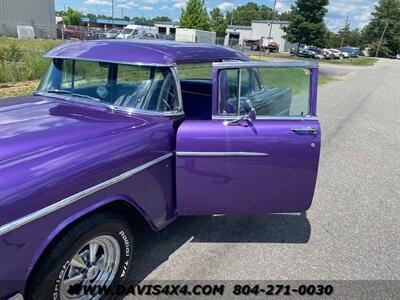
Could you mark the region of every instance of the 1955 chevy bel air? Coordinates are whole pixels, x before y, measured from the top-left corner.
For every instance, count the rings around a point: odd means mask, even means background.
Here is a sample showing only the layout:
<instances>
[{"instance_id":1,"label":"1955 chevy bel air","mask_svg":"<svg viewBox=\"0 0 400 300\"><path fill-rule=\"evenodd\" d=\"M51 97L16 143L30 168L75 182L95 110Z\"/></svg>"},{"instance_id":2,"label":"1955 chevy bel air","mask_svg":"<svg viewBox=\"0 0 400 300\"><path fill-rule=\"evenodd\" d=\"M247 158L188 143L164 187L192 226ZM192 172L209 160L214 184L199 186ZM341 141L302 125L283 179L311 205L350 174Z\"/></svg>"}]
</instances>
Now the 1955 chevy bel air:
<instances>
[{"instance_id":1,"label":"1955 chevy bel air","mask_svg":"<svg viewBox=\"0 0 400 300\"><path fill-rule=\"evenodd\" d=\"M0 112L0 298L29 299L81 299L82 295L70 288L77 285L101 284L112 287L123 283L135 261L134 241L130 221L142 217L153 230L160 230L179 216L215 214L249 214L305 212L311 205L316 182L320 147L320 127L316 113L318 64L313 62L254 62L241 53L218 46L179 43L140 41L89 41L63 44L45 55L53 61L37 91L30 96L1 100Z\"/></svg>"}]
</instances>

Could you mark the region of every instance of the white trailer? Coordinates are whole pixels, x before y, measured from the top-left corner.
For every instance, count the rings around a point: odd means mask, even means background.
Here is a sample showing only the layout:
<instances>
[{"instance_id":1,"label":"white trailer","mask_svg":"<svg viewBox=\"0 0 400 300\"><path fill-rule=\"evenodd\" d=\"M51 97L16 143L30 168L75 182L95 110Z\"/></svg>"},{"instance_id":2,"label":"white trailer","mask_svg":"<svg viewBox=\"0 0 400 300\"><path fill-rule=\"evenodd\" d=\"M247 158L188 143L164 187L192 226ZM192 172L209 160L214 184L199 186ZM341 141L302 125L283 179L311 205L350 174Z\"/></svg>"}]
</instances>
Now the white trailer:
<instances>
[{"instance_id":1,"label":"white trailer","mask_svg":"<svg viewBox=\"0 0 400 300\"><path fill-rule=\"evenodd\" d=\"M177 28L176 31L175 39L176 41L185 42L189 42L203 44L215 44L216 42L216 33L214 32L207 31L195 29L179 28Z\"/></svg>"}]
</instances>

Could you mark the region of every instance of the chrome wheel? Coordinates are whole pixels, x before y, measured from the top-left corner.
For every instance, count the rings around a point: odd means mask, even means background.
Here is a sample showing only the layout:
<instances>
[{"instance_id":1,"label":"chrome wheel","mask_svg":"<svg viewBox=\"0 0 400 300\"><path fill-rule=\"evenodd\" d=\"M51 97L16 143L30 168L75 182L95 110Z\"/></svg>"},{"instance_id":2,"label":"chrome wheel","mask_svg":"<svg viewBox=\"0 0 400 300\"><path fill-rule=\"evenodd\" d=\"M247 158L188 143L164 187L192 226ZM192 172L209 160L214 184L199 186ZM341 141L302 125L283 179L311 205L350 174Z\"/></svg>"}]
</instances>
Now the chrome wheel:
<instances>
[{"instance_id":1,"label":"chrome wheel","mask_svg":"<svg viewBox=\"0 0 400 300\"><path fill-rule=\"evenodd\" d=\"M59 294L61 299L97 299L101 297L101 295L84 295L81 286L94 286L99 285L104 286L109 286L114 279L119 268L121 252L119 243L115 238L109 235L101 235L87 242L66 264L65 272L62 277Z\"/></svg>"}]
</instances>

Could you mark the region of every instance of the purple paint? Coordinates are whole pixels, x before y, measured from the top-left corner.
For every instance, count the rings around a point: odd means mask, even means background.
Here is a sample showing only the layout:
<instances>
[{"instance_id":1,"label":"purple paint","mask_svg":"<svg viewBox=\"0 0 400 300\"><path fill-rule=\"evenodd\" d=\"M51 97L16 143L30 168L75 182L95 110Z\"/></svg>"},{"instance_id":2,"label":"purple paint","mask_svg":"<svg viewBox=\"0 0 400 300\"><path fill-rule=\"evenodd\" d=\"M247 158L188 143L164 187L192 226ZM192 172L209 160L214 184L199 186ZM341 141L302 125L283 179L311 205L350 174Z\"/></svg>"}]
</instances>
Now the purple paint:
<instances>
[{"instance_id":1,"label":"purple paint","mask_svg":"<svg viewBox=\"0 0 400 300\"><path fill-rule=\"evenodd\" d=\"M123 180L105 187L60 209L31 220L17 228L0 234L0 298L24 292L26 281L39 258L49 245L68 225L96 209L110 203L123 202L138 211L154 230L159 230L174 220L179 215L226 213L304 212L311 206L317 174L320 145L319 121L315 118L308 118L316 115L317 85L318 69L313 67L311 71L310 92L310 117L270 120L256 119L252 122L235 126L225 126L222 120L189 120L183 114L171 115L154 115L138 112L115 111L105 107L69 101L55 95L49 97L38 95L1 100L0 112L0 230L8 225L70 197L171 153L191 152L236 153L265 153L261 156L169 156ZM181 62L224 61L234 60L249 61L248 57L235 51L218 46L144 41L91 41L61 45L46 55L55 59L67 58L120 63L171 66ZM217 118L218 81L218 69L213 69L211 113ZM298 134L291 129L300 126L317 128L318 134Z\"/></svg>"}]
</instances>

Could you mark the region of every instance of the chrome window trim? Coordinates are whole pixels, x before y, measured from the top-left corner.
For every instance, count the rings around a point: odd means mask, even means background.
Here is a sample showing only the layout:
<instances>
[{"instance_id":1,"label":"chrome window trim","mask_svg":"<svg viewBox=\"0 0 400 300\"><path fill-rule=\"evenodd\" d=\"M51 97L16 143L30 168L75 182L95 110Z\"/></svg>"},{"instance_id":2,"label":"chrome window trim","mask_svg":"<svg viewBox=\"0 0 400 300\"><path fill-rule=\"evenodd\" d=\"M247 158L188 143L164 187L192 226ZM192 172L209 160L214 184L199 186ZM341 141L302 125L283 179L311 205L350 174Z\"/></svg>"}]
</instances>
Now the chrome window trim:
<instances>
[{"instance_id":1,"label":"chrome window trim","mask_svg":"<svg viewBox=\"0 0 400 300\"><path fill-rule=\"evenodd\" d=\"M246 62L242 61L236 62L217 62L213 63L213 67L218 69L229 68L253 68L257 67L280 68L319 68L319 63L315 61L249 61Z\"/></svg>"},{"instance_id":2,"label":"chrome window trim","mask_svg":"<svg viewBox=\"0 0 400 300\"><path fill-rule=\"evenodd\" d=\"M161 67L172 67L176 66L176 63L170 63L166 64L160 63L150 63L136 62L132 62L120 60L101 60L88 58L84 58L68 56L55 56L47 55L47 54L43 56L44 58L64 60L77 60L81 61L100 62L130 65L136 66L140 66Z\"/></svg>"},{"instance_id":3,"label":"chrome window trim","mask_svg":"<svg viewBox=\"0 0 400 300\"><path fill-rule=\"evenodd\" d=\"M229 61L225 62L213 62L213 68L218 70L218 88L217 111L218 115L213 115L211 119L218 119L215 117L220 117L225 120L230 117L240 115L240 102L238 99L238 110L237 115L229 114L231 115L224 115L219 112L221 99L220 94L221 89L220 86L220 71L224 70L235 69L239 69L239 92L241 85L241 73L243 68L299 68L308 69L310 73L309 83L311 83L311 73L310 69L319 68L319 62L313 61L246 61L242 61L236 62ZM262 120L283 119L279 116L257 116L257 120ZM308 106L308 113L310 113L311 109L311 90L309 87ZM287 116L284 118L288 118L292 120L302 120L303 116ZM262 81L262 90L265 90ZM307 120L311 120L308 115L307 116Z\"/></svg>"},{"instance_id":4,"label":"chrome window trim","mask_svg":"<svg viewBox=\"0 0 400 300\"><path fill-rule=\"evenodd\" d=\"M175 112L177 113L184 114L183 105L182 89L181 89L179 73L176 65L170 68L172 72L175 82L175 86L177 94L178 100L178 110Z\"/></svg>"},{"instance_id":5,"label":"chrome window trim","mask_svg":"<svg viewBox=\"0 0 400 300\"><path fill-rule=\"evenodd\" d=\"M117 183L126 179L168 158L172 157L175 153L171 152L141 165L110 179L91 187L61 200L48 206L31 213L6 224L0 226L0 236L18 228L24 225L49 214L59 210L78 201L79 200Z\"/></svg>"},{"instance_id":6,"label":"chrome window trim","mask_svg":"<svg viewBox=\"0 0 400 300\"><path fill-rule=\"evenodd\" d=\"M218 152L199 152L177 151L175 156L182 157L247 157L254 156L258 157L262 156L266 156L270 155L268 153L258 152L232 152L226 151Z\"/></svg>"},{"instance_id":7,"label":"chrome window trim","mask_svg":"<svg viewBox=\"0 0 400 300\"><path fill-rule=\"evenodd\" d=\"M239 68L229 68L222 70L218 71L218 97L217 102L218 108L217 106L217 111L221 116L238 117L240 112L240 100L241 86L240 81L241 83L241 69ZM238 97L237 104L237 111L236 113L222 114L222 112L220 112L221 106L221 75L222 71L226 71L227 70L233 70L237 71L238 83L237 94L238 92L237 99Z\"/></svg>"},{"instance_id":8,"label":"chrome window trim","mask_svg":"<svg viewBox=\"0 0 400 300\"><path fill-rule=\"evenodd\" d=\"M78 103L101 108L106 108L114 112L123 112L131 115L135 113L140 114L155 116L179 116L184 115L183 110L174 111L168 112L161 112L146 110L136 109L127 107L123 107L109 104L100 104L95 102L80 100L73 98L67 97L60 94L55 94L43 92L34 92L33 94L47 97L52 98Z\"/></svg>"},{"instance_id":9,"label":"chrome window trim","mask_svg":"<svg viewBox=\"0 0 400 300\"><path fill-rule=\"evenodd\" d=\"M292 120L311 121L316 121L318 120L318 116L313 116L310 115L306 116L256 116L256 121L259 120ZM238 116L226 115L213 115L211 120L220 120L224 121L229 120L233 120Z\"/></svg>"}]
</instances>

